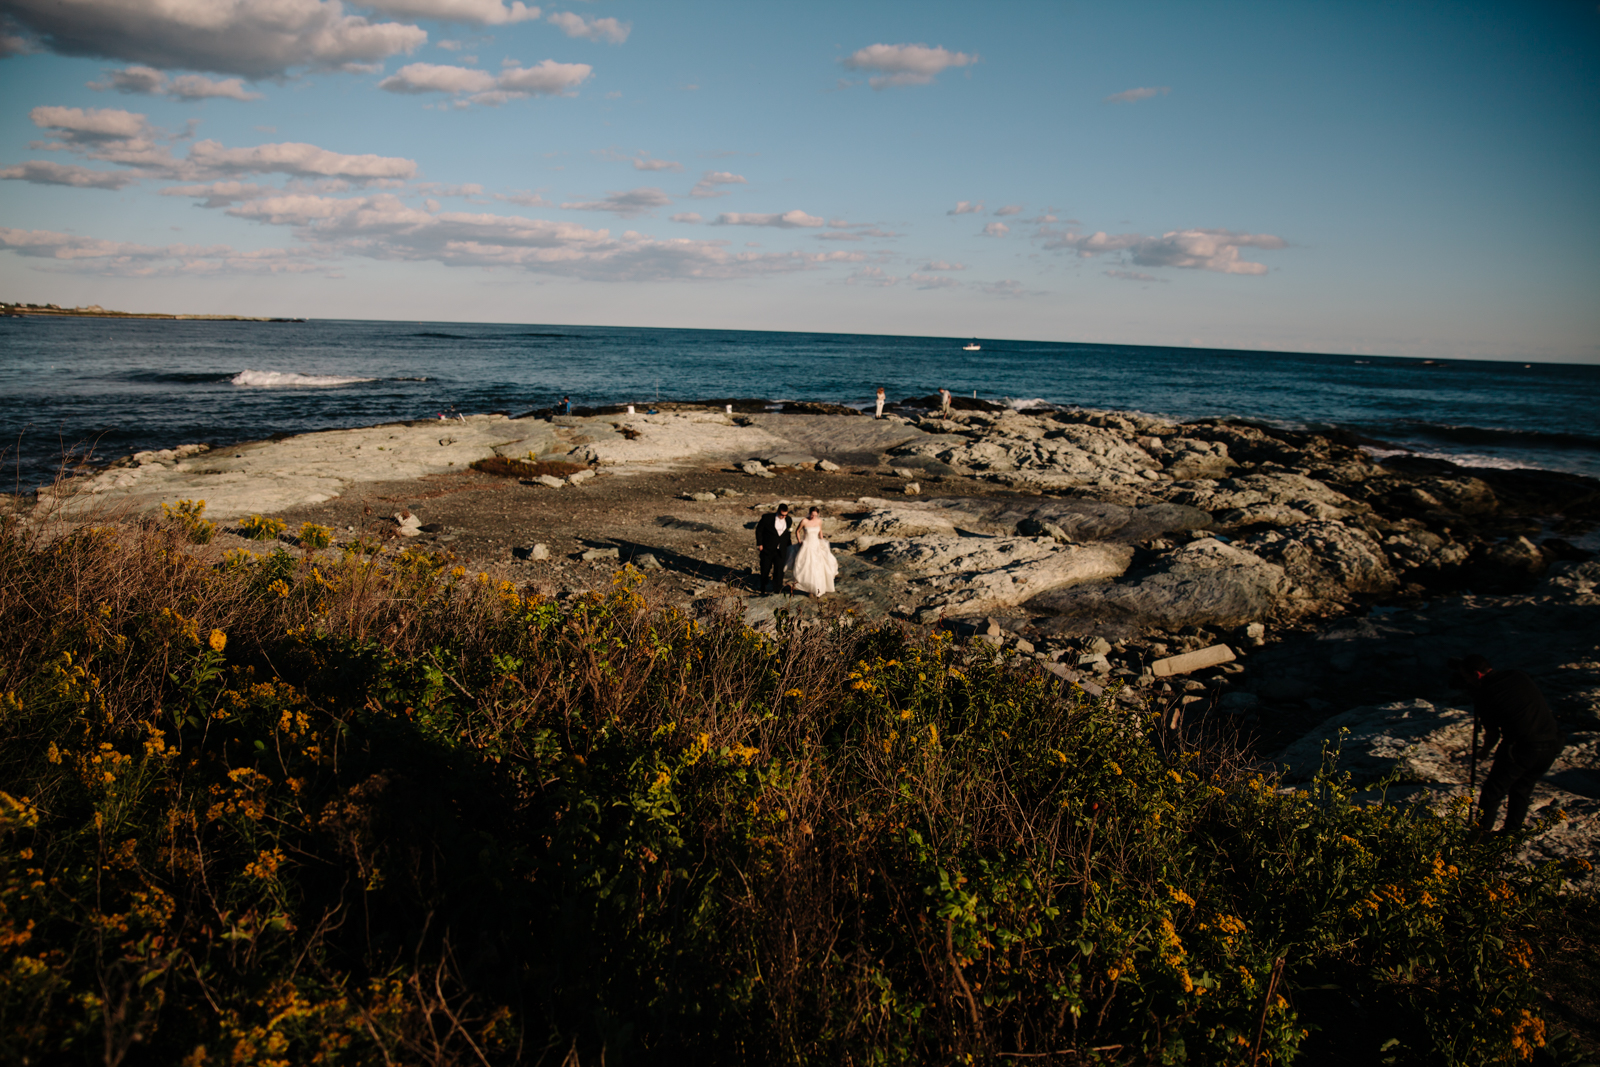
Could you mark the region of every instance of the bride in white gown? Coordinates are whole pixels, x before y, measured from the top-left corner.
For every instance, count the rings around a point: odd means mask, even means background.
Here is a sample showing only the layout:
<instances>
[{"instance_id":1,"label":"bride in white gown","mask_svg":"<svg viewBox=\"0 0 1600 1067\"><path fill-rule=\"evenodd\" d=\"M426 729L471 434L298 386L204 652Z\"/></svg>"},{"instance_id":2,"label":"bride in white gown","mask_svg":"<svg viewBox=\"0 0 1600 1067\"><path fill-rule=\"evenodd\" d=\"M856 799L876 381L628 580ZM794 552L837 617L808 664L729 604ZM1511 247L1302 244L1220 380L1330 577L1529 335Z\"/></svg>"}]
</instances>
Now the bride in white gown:
<instances>
[{"instance_id":1,"label":"bride in white gown","mask_svg":"<svg viewBox=\"0 0 1600 1067\"><path fill-rule=\"evenodd\" d=\"M827 541L822 538L822 523L818 508L812 507L807 518L799 524L796 533L797 542L791 550L787 566L789 582L801 593L817 597L834 592L838 566Z\"/></svg>"}]
</instances>

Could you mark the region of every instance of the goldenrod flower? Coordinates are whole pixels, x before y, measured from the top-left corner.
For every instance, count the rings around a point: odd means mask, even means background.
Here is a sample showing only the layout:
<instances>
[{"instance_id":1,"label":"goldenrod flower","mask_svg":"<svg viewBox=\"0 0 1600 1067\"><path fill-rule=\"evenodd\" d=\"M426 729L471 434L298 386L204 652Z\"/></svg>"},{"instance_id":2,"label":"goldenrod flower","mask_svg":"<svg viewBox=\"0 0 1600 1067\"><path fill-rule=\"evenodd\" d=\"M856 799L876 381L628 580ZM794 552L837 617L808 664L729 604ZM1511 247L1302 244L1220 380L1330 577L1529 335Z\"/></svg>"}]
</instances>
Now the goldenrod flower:
<instances>
[{"instance_id":1,"label":"goldenrod flower","mask_svg":"<svg viewBox=\"0 0 1600 1067\"><path fill-rule=\"evenodd\" d=\"M225 633L219 629L213 629L209 638L209 645L212 650L219 653L223 652L226 646L227 639Z\"/></svg>"}]
</instances>

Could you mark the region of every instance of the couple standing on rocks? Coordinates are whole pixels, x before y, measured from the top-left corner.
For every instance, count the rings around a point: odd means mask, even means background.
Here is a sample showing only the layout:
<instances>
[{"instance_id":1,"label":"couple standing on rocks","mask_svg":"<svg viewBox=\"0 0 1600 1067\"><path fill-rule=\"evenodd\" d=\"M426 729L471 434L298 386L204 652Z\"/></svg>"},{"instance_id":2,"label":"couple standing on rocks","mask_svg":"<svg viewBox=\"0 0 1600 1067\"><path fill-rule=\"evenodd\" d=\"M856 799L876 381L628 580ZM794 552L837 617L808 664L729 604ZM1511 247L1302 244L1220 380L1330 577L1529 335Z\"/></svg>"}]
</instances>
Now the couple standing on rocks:
<instances>
[{"instance_id":1,"label":"couple standing on rocks","mask_svg":"<svg viewBox=\"0 0 1600 1067\"><path fill-rule=\"evenodd\" d=\"M759 551L761 593L767 592L769 580L780 588L786 587L816 598L834 591L838 564L822 535L820 509L812 507L807 518L798 524L798 544L795 535L795 524L790 517L788 503L780 503L774 512L764 515L756 526L756 540Z\"/></svg>"}]
</instances>

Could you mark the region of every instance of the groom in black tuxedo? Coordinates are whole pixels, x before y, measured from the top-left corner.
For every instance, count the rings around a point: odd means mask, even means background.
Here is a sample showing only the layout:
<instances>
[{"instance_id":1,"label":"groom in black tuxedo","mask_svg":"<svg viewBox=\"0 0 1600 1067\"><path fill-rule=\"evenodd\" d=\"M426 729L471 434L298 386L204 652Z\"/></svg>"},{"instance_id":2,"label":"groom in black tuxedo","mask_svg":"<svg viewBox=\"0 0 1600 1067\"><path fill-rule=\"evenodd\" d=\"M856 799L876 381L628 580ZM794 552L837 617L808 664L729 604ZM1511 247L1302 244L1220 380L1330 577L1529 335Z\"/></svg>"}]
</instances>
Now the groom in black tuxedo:
<instances>
[{"instance_id":1,"label":"groom in black tuxedo","mask_svg":"<svg viewBox=\"0 0 1600 1067\"><path fill-rule=\"evenodd\" d=\"M759 554L762 593L767 592L768 576L770 572L772 584L781 589L783 574L784 557L792 542L793 523L789 516L789 505L780 502L775 512L764 515L759 521L756 528L756 538Z\"/></svg>"}]
</instances>

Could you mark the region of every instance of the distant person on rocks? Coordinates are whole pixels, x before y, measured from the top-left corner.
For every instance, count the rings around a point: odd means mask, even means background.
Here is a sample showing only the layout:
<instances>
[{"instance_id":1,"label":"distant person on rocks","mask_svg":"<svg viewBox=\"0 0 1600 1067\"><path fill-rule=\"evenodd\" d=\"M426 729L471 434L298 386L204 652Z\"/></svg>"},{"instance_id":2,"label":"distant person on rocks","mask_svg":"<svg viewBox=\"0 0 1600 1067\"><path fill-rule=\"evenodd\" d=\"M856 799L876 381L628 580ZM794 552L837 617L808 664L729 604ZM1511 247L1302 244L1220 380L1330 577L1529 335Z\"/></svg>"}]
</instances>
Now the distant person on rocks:
<instances>
[{"instance_id":1,"label":"distant person on rocks","mask_svg":"<svg viewBox=\"0 0 1600 1067\"><path fill-rule=\"evenodd\" d=\"M569 396L565 396L562 398L563 414L569 416L572 414L572 403Z\"/></svg>"},{"instance_id":2,"label":"distant person on rocks","mask_svg":"<svg viewBox=\"0 0 1600 1067\"><path fill-rule=\"evenodd\" d=\"M1479 801L1480 815L1475 836L1482 838L1492 831L1501 803L1509 797L1502 835L1522 828L1536 784L1551 766L1563 747L1560 732L1546 701L1530 676L1518 670L1495 670L1484 656L1475 654L1451 662L1472 696L1477 715L1486 727L1484 742L1475 755L1483 759L1495 752L1494 761L1484 783Z\"/></svg>"},{"instance_id":3,"label":"distant person on rocks","mask_svg":"<svg viewBox=\"0 0 1600 1067\"><path fill-rule=\"evenodd\" d=\"M879 386L876 391L876 399L875 418L881 419L883 415L883 411L886 399L884 387Z\"/></svg>"},{"instance_id":4,"label":"distant person on rocks","mask_svg":"<svg viewBox=\"0 0 1600 1067\"><path fill-rule=\"evenodd\" d=\"M942 387L939 391L942 399L941 408L941 414L947 416L951 413L952 405L952 395L950 390Z\"/></svg>"},{"instance_id":5,"label":"distant person on rocks","mask_svg":"<svg viewBox=\"0 0 1600 1067\"><path fill-rule=\"evenodd\" d=\"M774 512L764 515L759 521L756 528L756 541L759 553L760 591L766 594L770 575L771 583L780 589L789 547L792 543L792 523L789 517L789 507L787 503L780 503Z\"/></svg>"}]
</instances>

